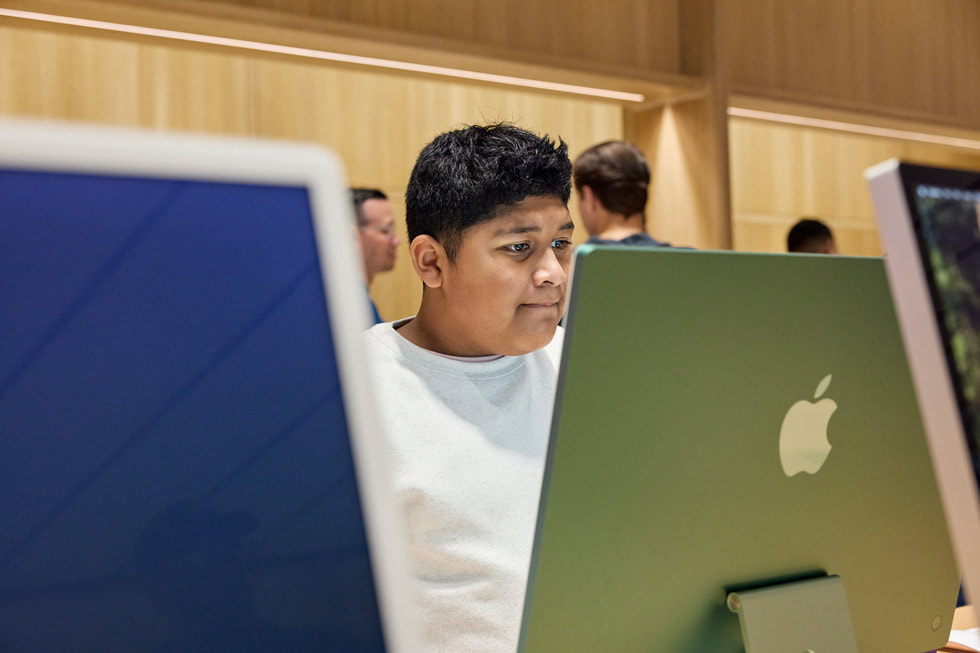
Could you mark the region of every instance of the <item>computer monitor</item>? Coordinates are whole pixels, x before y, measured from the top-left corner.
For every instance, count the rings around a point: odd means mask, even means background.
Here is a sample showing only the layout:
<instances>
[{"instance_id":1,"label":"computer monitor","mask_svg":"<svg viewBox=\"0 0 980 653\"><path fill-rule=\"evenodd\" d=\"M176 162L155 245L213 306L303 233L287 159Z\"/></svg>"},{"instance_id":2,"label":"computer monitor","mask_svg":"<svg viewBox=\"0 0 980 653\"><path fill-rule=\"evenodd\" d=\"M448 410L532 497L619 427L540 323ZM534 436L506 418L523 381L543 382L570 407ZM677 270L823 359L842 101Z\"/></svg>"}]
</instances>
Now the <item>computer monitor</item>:
<instances>
[{"instance_id":1,"label":"computer monitor","mask_svg":"<svg viewBox=\"0 0 980 653\"><path fill-rule=\"evenodd\" d=\"M0 649L6 652L145 651L416 651L402 524L391 499L360 349L361 330L368 324L364 282L357 271L351 209L338 160L316 146L27 122L0 122L0 546Z\"/></svg>"},{"instance_id":2,"label":"computer monitor","mask_svg":"<svg viewBox=\"0 0 980 653\"><path fill-rule=\"evenodd\" d=\"M581 245L576 251L557 398L519 650L529 653L593 651L699 653L843 651L915 653L936 649L947 643L959 582L881 259L791 254L778 255Z\"/></svg>"},{"instance_id":3,"label":"computer monitor","mask_svg":"<svg viewBox=\"0 0 980 653\"><path fill-rule=\"evenodd\" d=\"M870 169L866 173L876 213L891 288L915 382L919 406L925 422L935 468L968 598L980 592L980 486L978 482L980 435L980 245L980 171L945 169L889 160Z\"/></svg>"}]
</instances>

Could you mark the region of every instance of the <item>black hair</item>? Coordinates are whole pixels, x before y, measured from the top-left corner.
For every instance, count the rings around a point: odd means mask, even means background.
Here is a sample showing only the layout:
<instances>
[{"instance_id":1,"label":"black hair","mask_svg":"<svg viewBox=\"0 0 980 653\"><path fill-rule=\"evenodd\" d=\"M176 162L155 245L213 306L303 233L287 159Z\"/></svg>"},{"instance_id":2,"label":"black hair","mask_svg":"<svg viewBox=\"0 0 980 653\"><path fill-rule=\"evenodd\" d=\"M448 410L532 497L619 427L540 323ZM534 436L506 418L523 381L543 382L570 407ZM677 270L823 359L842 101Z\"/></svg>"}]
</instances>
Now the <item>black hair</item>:
<instances>
[{"instance_id":1,"label":"black hair","mask_svg":"<svg viewBox=\"0 0 980 653\"><path fill-rule=\"evenodd\" d=\"M574 166L574 184L579 193L585 185L590 187L604 208L613 213L628 216L644 212L648 197L648 188L651 176L646 159L641 150L630 142L616 140L604 142L590 147L577 157Z\"/></svg>"},{"instance_id":2,"label":"black hair","mask_svg":"<svg viewBox=\"0 0 980 653\"><path fill-rule=\"evenodd\" d=\"M366 223L361 210L361 206L369 199L388 199L386 195L381 190L370 188L361 188L355 187L349 189L350 191L353 204L358 224L362 226Z\"/></svg>"},{"instance_id":3,"label":"black hair","mask_svg":"<svg viewBox=\"0 0 980 653\"><path fill-rule=\"evenodd\" d=\"M555 197L567 204L571 188L571 166L566 145L560 138L556 143L547 136L541 137L507 122L483 126L469 126L443 133L422 149L412 171L406 193L406 219L410 241L420 235L430 235L442 244L450 261L454 261L465 230L474 225L496 217L500 209L514 206L528 197Z\"/></svg>"},{"instance_id":4,"label":"black hair","mask_svg":"<svg viewBox=\"0 0 980 653\"><path fill-rule=\"evenodd\" d=\"M828 240L832 240L833 236L829 227L819 220L812 218L802 218L787 232L787 252L819 252L821 248Z\"/></svg>"}]
</instances>

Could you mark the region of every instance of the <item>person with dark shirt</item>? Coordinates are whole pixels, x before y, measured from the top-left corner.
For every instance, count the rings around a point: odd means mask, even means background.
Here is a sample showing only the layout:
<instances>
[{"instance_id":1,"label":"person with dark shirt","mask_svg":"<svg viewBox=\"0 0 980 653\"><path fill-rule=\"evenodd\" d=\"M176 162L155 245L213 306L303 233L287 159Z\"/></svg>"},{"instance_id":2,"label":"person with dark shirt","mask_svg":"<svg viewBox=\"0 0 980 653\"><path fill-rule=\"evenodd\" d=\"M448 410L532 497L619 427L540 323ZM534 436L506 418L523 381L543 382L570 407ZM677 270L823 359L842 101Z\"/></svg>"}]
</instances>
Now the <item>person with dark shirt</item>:
<instances>
[{"instance_id":1,"label":"person with dark shirt","mask_svg":"<svg viewBox=\"0 0 980 653\"><path fill-rule=\"evenodd\" d=\"M647 233L645 211L650 180L649 168L642 152L634 145L626 141L614 140L595 145L582 152L574 162L573 181L579 199L579 210L584 226L591 236L586 243L655 246L670 246L655 239Z\"/></svg>"}]
</instances>

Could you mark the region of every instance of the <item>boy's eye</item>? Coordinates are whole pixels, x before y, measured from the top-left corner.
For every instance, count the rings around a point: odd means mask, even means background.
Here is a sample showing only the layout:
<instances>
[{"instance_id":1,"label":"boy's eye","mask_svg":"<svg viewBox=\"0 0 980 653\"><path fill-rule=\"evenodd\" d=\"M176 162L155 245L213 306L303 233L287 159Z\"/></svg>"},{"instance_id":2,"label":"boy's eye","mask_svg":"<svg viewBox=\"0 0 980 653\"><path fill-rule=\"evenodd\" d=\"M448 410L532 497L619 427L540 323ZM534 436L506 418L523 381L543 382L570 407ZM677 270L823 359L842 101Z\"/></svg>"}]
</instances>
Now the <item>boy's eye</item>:
<instances>
[{"instance_id":1,"label":"boy's eye","mask_svg":"<svg viewBox=\"0 0 980 653\"><path fill-rule=\"evenodd\" d=\"M571 242L566 239L558 239L553 241L551 245L554 249L563 250L561 249L566 249L571 246Z\"/></svg>"},{"instance_id":2,"label":"boy's eye","mask_svg":"<svg viewBox=\"0 0 980 653\"><path fill-rule=\"evenodd\" d=\"M527 251L531 246L527 243L516 243L505 246L505 249L513 253L523 253Z\"/></svg>"}]
</instances>

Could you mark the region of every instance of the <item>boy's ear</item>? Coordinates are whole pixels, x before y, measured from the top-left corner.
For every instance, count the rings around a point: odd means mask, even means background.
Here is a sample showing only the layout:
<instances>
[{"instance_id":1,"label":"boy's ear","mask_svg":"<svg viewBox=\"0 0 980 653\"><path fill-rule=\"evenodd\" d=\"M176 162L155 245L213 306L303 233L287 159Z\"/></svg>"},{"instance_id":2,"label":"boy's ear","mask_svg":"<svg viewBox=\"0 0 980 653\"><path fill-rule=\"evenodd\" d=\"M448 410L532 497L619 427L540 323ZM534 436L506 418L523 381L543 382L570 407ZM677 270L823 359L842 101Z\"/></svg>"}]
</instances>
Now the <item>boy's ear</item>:
<instances>
[{"instance_id":1,"label":"boy's ear","mask_svg":"<svg viewBox=\"0 0 980 653\"><path fill-rule=\"evenodd\" d=\"M419 235L410 243L409 254L416 273L427 287L436 288L442 285L444 275L448 266L448 260L444 248L436 239L429 235Z\"/></svg>"}]
</instances>

